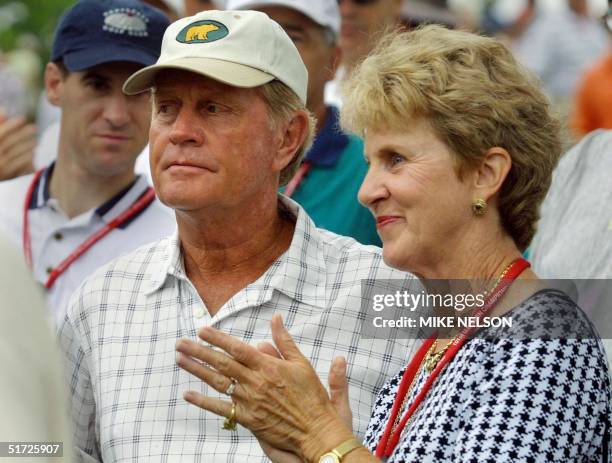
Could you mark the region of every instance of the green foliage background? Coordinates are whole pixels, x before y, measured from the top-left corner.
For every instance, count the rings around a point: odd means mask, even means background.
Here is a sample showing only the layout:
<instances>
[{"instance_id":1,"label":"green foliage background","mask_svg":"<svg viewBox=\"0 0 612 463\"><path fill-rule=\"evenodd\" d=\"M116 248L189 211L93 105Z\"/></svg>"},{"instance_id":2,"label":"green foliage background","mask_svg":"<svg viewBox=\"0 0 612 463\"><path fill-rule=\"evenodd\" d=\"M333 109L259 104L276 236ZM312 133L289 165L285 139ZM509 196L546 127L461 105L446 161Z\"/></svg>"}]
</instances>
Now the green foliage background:
<instances>
[{"instance_id":1,"label":"green foliage background","mask_svg":"<svg viewBox=\"0 0 612 463\"><path fill-rule=\"evenodd\" d=\"M8 28L4 29L0 28L0 48L4 51L11 51L18 45L20 38L25 35L30 35L36 37L37 47L37 51L40 55L42 62L46 62L49 56L54 32L57 23L64 11L76 1L74 0L0 0L0 11L11 4L22 4L25 8L26 13L22 19Z\"/></svg>"}]
</instances>

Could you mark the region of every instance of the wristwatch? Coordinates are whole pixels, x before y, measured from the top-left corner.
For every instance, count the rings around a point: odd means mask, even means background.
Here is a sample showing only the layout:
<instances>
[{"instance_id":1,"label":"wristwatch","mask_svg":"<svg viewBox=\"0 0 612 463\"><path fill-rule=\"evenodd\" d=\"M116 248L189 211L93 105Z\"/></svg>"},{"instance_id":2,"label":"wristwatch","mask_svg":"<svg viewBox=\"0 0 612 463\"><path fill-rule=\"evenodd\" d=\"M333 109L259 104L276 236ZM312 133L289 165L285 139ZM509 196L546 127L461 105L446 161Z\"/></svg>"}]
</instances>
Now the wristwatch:
<instances>
[{"instance_id":1,"label":"wristwatch","mask_svg":"<svg viewBox=\"0 0 612 463\"><path fill-rule=\"evenodd\" d=\"M345 456L350 452L362 446L356 439L352 438L352 439L346 441L336 447L329 452L322 455L319 460L319 463L338 463L342 462Z\"/></svg>"}]
</instances>

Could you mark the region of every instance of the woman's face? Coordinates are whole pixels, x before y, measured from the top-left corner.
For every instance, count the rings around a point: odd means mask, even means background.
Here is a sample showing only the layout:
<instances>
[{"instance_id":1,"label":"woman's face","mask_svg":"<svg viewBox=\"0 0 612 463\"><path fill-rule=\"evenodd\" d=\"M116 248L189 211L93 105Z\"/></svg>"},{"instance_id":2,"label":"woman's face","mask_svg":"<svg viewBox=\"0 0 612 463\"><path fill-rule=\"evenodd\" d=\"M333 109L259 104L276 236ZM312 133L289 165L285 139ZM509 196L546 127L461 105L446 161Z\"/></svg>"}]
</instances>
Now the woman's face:
<instances>
[{"instance_id":1,"label":"woman's face","mask_svg":"<svg viewBox=\"0 0 612 463\"><path fill-rule=\"evenodd\" d=\"M409 122L405 131L368 131L365 140L365 151L370 167L359 192L359 201L370 209L376 218L378 232L383 242L383 256L387 265L419 274L453 252L454 244L467 235L472 218L471 205L473 198L467 175L464 181L459 180L456 171L456 164L449 148L435 136L433 131L424 119Z\"/></svg>"}]
</instances>

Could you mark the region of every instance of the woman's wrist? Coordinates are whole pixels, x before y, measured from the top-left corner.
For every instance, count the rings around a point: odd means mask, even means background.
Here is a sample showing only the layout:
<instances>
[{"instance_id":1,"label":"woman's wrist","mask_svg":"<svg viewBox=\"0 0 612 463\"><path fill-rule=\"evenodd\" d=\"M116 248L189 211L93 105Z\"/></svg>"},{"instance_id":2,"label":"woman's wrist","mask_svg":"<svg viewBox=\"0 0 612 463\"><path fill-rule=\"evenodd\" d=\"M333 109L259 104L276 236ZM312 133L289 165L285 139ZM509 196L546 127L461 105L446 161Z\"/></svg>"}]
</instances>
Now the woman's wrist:
<instances>
[{"instance_id":1,"label":"woman's wrist","mask_svg":"<svg viewBox=\"0 0 612 463\"><path fill-rule=\"evenodd\" d=\"M310 432L306 434L300 446L300 452L303 459L309 463L318 463L320 457L344 442L355 437L352 432L340 418L335 415L331 415L323 421L319 420Z\"/></svg>"}]
</instances>

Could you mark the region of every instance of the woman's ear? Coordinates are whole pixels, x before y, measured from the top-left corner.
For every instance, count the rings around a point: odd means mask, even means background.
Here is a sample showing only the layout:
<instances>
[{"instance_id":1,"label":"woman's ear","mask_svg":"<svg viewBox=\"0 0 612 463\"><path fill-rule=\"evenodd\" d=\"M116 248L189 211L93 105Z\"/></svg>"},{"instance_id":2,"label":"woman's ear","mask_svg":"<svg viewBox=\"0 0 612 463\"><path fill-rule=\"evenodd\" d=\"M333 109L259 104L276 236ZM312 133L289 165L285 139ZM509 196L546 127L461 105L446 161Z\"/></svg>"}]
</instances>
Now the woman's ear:
<instances>
[{"instance_id":1,"label":"woman's ear","mask_svg":"<svg viewBox=\"0 0 612 463\"><path fill-rule=\"evenodd\" d=\"M478 168L474 173L473 182L474 194L475 198L479 198L488 201L499 192L512 166L512 160L507 150L500 147L493 147L487 151Z\"/></svg>"}]
</instances>

